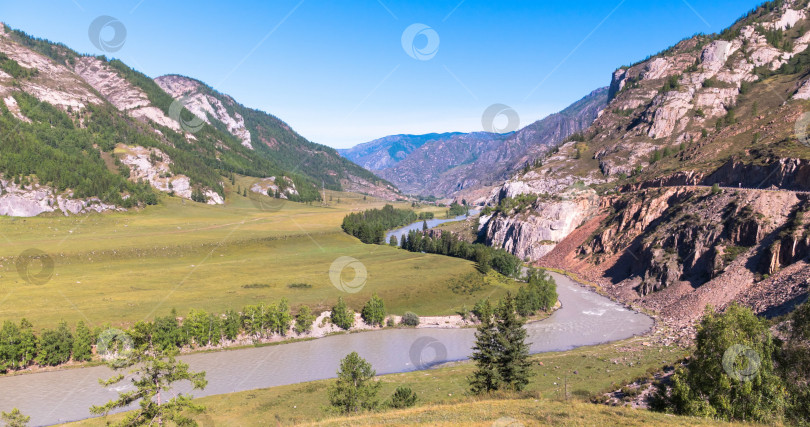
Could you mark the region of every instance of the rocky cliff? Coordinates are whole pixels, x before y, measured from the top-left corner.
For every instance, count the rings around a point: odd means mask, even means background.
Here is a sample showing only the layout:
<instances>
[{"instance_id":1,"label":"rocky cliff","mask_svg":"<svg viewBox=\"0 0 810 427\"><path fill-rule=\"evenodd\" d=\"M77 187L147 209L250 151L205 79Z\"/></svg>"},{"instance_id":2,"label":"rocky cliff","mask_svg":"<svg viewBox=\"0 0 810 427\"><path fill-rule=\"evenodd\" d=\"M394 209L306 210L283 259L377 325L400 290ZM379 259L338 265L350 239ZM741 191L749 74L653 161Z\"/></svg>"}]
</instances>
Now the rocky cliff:
<instances>
[{"instance_id":1,"label":"rocky cliff","mask_svg":"<svg viewBox=\"0 0 810 427\"><path fill-rule=\"evenodd\" d=\"M806 137L810 63L810 22L806 1L784 1L760 6L721 34L692 37L644 61L618 69L611 77L608 105L581 137L571 138L541 160L543 165L517 174L482 200L493 207L519 195L539 195L541 200L531 209L492 216L483 227L488 242L543 265L579 272L618 299L648 308L673 323L688 324L700 315L706 303L721 307L734 300L754 302L754 295L768 295L768 302L756 305L760 312L769 312L801 296L799 283L810 277L805 259L810 255L806 214L810 187L810 146ZM576 207L562 197L577 183L595 191L594 201ZM550 219L568 215L578 218L574 227L561 226ZM781 297L776 289L788 289Z\"/></svg>"}]
</instances>

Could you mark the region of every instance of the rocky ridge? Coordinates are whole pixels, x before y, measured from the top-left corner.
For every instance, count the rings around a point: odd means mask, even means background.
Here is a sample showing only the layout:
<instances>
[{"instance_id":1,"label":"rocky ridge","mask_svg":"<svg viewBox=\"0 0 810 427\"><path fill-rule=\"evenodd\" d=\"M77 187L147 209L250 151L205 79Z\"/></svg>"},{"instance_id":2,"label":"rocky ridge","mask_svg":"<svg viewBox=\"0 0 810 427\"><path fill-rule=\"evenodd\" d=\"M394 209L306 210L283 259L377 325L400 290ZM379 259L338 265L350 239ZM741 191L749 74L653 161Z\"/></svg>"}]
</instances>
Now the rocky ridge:
<instances>
[{"instance_id":1,"label":"rocky ridge","mask_svg":"<svg viewBox=\"0 0 810 427\"><path fill-rule=\"evenodd\" d=\"M719 35L692 37L649 59L616 71L611 77L609 103L582 138L571 138L543 158L541 166L518 174L477 202L492 205L523 195L538 195L544 201L521 213L496 214L483 223L481 233L489 243L544 266L567 269L596 284L615 299L658 313L666 323L684 328L701 315L706 303L720 308L733 301L743 301L763 313L774 313L805 298L810 240L805 218L810 188L810 146L804 142L801 126L810 84L805 73L810 24L806 1L788 1L759 8ZM596 190L595 202L577 207L561 197L578 183ZM567 214L579 218L575 227L558 227L551 219Z\"/></svg>"}]
</instances>

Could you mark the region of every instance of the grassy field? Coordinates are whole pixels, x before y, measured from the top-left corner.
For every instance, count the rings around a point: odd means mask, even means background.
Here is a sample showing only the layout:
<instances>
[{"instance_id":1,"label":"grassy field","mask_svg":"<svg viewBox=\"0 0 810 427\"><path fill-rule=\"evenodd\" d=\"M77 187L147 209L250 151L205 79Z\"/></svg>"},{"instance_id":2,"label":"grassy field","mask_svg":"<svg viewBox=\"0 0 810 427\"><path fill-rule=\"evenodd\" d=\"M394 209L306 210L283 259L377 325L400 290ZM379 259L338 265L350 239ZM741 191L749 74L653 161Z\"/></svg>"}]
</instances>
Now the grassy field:
<instances>
[{"instance_id":1,"label":"grassy field","mask_svg":"<svg viewBox=\"0 0 810 427\"><path fill-rule=\"evenodd\" d=\"M553 424L584 425L653 425L714 424L704 420L668 416L645 411L611 407L586 403L591 395L613 389L680 359L687 353L681 348L644 345L644 338L635 338L620 342L581 348L565 352L537 354L531 357L534 375L526 394L520 397L506 396L502 399L481 401L467 394L467 379L474 367L470 362L458 363L432 370L380 376L383 386L380 395L384 400L400 385L408 385L419 395L418 407L403 411L384 411L351 418L342 418L326 409L329 405L326 389L334 380L329 380L201 398L197 401L207 407L207 412L197 418L201 425L228 425L245 426L274 424L283 425L317 423L324 425L386 425L409 424L450 425L490 425L506 416L527 425ZM89 426L104 425L104 419L91 419L78 424Z\"/></svg>"},{"instance_id":2,"label":"grassy field","mask_svg":"<svg viewBox=\"0 0 810 427\"><path fill-rule=\"evenodd\" d=\"M72 324L81 319L93 326L127 326L139 320L167 314L175 307L181 315L194 308L217 312L287 297L294 307L305 303L317 310L329 308L341 295L357 310L375 291L383 298L390 312L400 314L408 310L424 315L452 314L463 305L472 306L475 301L488 295L499 296L511 285L491 286L471 295L453 293L448 285L456 278L477 272L472 262L433 255L417 254L385 246L366 245L340 231L341 220L348 212L382 206L385 202L355 194L327 193L327 206L282 202L260 195L239 196L230 186L226 206L209 206L164 196L160 205L136 212L107 213L76 217L50 216L30 218L0 217L0 315L0 320L27 318L38 328L52 326L63 319ZM367 279L361 292L351 294L339 291L330 281L329 270L334 260L344 256L356 258L366 267ZM54 260L53 276L39 286L25 281L18 271L17 256L30 248L42 251ZM27 267L34 276L42 270L38 260ZM344 269L344 280L352 280L354 269ZM241 177L235 185L244 188L252 183ZM302 282L312 287L288 287Z\"/></svg>"}]
</instances>

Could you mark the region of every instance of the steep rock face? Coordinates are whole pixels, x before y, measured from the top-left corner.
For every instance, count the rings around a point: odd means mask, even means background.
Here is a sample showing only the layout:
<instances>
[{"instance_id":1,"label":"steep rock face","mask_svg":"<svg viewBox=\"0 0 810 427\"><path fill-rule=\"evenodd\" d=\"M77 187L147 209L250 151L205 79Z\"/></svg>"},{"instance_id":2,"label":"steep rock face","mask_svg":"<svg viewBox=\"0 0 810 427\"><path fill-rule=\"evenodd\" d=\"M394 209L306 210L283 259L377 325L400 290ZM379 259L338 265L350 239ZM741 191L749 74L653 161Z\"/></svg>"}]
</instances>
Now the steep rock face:
<instances>
[{"instance_id":1,"label":"steep rock face","mask_svg":"<svg viewBox=\"0 0 810 427\"><path fill-rule=\"evenodd\" d=\"M609 203L616 213L605 221L600 231L579 250L580 256L599 264L609 261L612 265L605 272L618 287L631 287L643 297L681 283L687 283L692 287L698 287L725 272L734 260L744 253L764 253L766 248L761 246L773 240L773 235L782 229L802 202L801 195L789 192L774 192L751 190L728 190L714 195L709 189L680 188L651 189L624 196ZM753 274L767 274L768 270L753 263L748 265ZM809 254L791 252L790 260L783 265L787 265ZM794 241L787 240L773 246L778 249L784 245L797 246ZM778 261L780 256L777 252L773 257Z\"/></svg>"},{"instance_id":2,"label":"steep rock face","mask_svg":"<svg viewBox=\"0 0 810 427\"><path fill-rule=\"evenodd\" d=\"M95 94L93 89L67 67L56 63L43 55L14 42L8 34L5 26L0 23L0 51L18 63L22 67L39 71L35 78L18 81L19 89L32 95L41 101L66 109L70 108L80 110L89 104L101 104L105 102ZM4 73L0 78L0 94L9 93L12 82L11 76Z\"/></svg>"},{"instance_id":3,"label":"steep rock face","mask_svg":"<svg viewBox=\"0 0 810 427\"><path fill-rule=\"evenodd\" d=\"M279 185L275 182L277 181L276 177L270 177L261 180L249 188L252 192L265 195L273 195L278 194L278 198L288 199L290 195L297 195L298 193L292 180L284 176L284 183L282 191L279 191Z\"/></svg>"},{"instance_id":4,"label":"steep rock face","mask_svg":"<svg viewBox=\"0 0 810 427\"><path fill-rule=\"evenodd\" d=\"M555 246L577 228L588 218L595 213L598 207L598 199L593 192L586 191L577 193L569 193L564 198L544 200L540 199L530 207L529 211L509 216L497 215L487 219L481 218L486 224L482 231L487 245L503 249L522 259L535 260L539 259L553 250Z\"/></svg>"},{"instance_id":5,"label":"steep rock face","mask_svg":"<svg viewBox=\"0 0 810 427\"><path fill-rule=\"evenodd\" d=\"M182 100L185 107L196 116L210 124L211 120L209 116L223 123L231 134L237 137L246 148L253 149L250 132L246 127L244 119L241 115L235 112L231 115L223 102L213 96L200 92L201 86L198 81L178 76L170 75L156 78L155 81L163 90L176 99ZM226 96L226 102L230 99L230 106L234 105L235 101L231 98Z\"/></svg>"},{"instance_id":6,"label":"steep rock face","mask_svg":"<svg viewBox=\"0 0 810 427\"><path fill-rule=\"evenodd\" d=\"M152 106L146 94L123 78L114 70L97 58L93 57L81 57L76 62L73 70L119 110L126 113L132 117L147 119L178 132L182 131L179 124L174 120L165 115L160 109Z\"/></svg>"},{"instance_id":7,"label":"steep rock face","mask_svg":"<svg viewBox=\"0 0 810 427\"><path fill-rule=\"evenodd\" d=\"M167 154L156 148L147 148L139 146L130 147L120 144L117 148L116 153L121 162L130 168L130 179L136 181L143 180L148 182L157 190L168 193L190 200L192 199L193 187L188 177L181 174L172 174L170 167L173 161ZM208 204L224 204L224 200L221 195L209 189L203 189L202 192L205 196Z\"/></svg>"},{"instance_id":8,"label":"steep rock face","mask_svg":"<svg viewBox=\"0 0 810 427\"><path fill-rule=\"evenodd\" d=\"M105 204L97 198L78 199L72 198L72 194L56 194L55 190L48 186L33 184L26 186L18 185L11 181L0 178L0 215L19 217L33 217L44 213L48 213L59 210L66 216L92 212L103 212L117 209L114 205Z\"/></svg>"},{"instance_id":9,"label":"steep rock face","mask_svg":"<svg viewBox=\"0 0 810 427\"><path fill-rule=\"evenodd\" d=\"M702 181L703 186L716 184L733 187L738 186L750 188L766 188L773 187L797 191L810 191L810 159L781 158L767 165L747 164L739 159L732 159Z\"/></svg>"}]
</instances>

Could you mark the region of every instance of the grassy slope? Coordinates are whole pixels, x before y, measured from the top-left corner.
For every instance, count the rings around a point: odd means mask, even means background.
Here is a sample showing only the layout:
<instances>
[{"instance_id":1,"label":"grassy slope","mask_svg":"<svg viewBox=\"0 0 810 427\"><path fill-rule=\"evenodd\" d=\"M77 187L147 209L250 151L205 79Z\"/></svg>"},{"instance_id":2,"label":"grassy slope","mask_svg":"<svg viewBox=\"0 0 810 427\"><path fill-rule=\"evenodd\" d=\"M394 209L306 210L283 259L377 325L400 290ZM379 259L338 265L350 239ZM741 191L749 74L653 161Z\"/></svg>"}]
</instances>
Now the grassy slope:
<instances>
[{"instance_id":1,"label":"grassy slope","mask_svg":"<svg viewBox=\"0 0 810 427\"><path fill-rule=\"evenodd\" d=\"M581 348L564 352L539 354L532 357L534 376L525 395L520 397L510 396L497 400L478 400L465 394L467 390L466 378L473 370L472 363L457 363L438 369L381 376L383 386L380 397L388 397L399 384L411 387L419 395L419 406L408 410L380 412L345 418L326 411L328 401L326 388L333 380L320 381L202 398L198 402L207 407L206 413L196 418L203 425L231 425L244 426L276 424L284 425L320 422L324 425L426 424L431 425L489 425L504 417L515 418L525 425L553 424L584 425L678 425L717 424L704 420L670 416L643 411L585 403L589 395L602 392L646 374L650 370L671 363L686 355L682 349L671 347L644 346L644 338L635 338L616 343ZM91 419L77 424L90 426L103 425L105 419ZM567 402L563 402L566 378L569 397Z\"/></svg>"},{"instance_id":2,"label":"grassy slope","mask_svg":"<svg viewBox=\"0 0 810 427\"><path fill-rule=\"evenodd\" d=\"M462 305L472 306L475 300L491 294L498 296L505 292L504 287L494 286L472 295L457 295L446 286L453 278L475 272L473 263L458 259L411 253L386 246L365 245L341 231L339 225L346 212L383 205L382 201L344 193L335 193L330 207L285 203L279 211L257 209L251 200L265 197L251 194L246 198L229 193L227 206L208 206L166 197L160 206L150 207L144 211L73 217L0 218L0 276L4 280L0 289L0 320L27 317L37 328L52 326L62 319L72 324L81 319L96 327L110 322L114 326L126 326L138 320L168 314L173 307L183 314L193 307L222 313L228 308L241 309L244 305L287 297L294 306L305 304L325 310L342 294L356 310L376 291L384 299L390 312L401 314L408 309L422 315L451 314ZM339 292L330 282L328 272L333 261L340 256L351 256L361 261L368 270L368 282L361 292L352 295ZM24 282L16 271L15 258L28 248L37 248L53 256L56 264L53 279L38 287ZM287 285L302 282L312 284L310 289L291 289ZM244 289L243 284L268 284L270 288ZM236 184L244 188L253 181L241 177Z\"/></svg>"}]
</instances>

